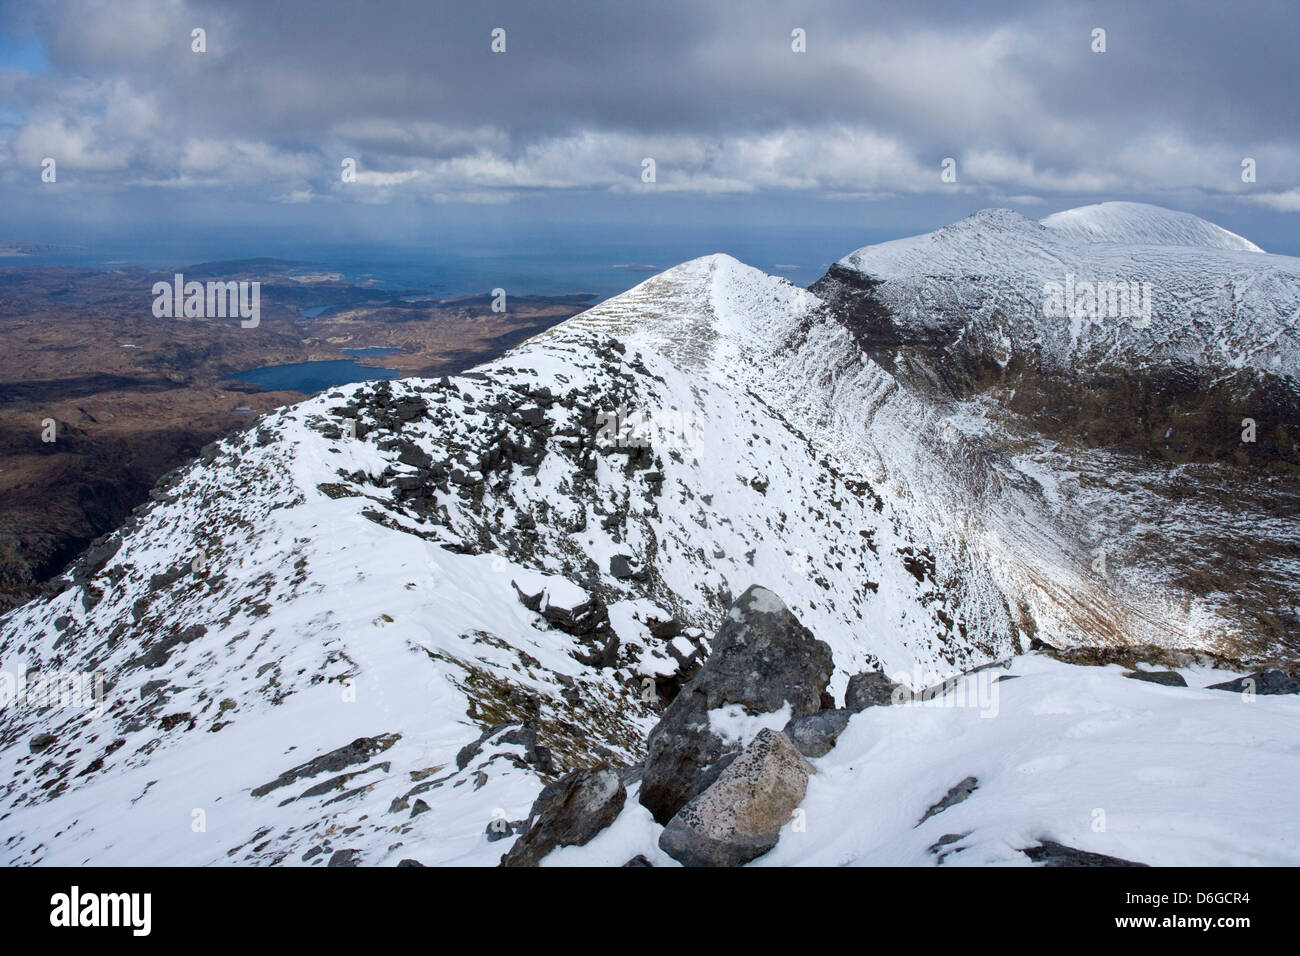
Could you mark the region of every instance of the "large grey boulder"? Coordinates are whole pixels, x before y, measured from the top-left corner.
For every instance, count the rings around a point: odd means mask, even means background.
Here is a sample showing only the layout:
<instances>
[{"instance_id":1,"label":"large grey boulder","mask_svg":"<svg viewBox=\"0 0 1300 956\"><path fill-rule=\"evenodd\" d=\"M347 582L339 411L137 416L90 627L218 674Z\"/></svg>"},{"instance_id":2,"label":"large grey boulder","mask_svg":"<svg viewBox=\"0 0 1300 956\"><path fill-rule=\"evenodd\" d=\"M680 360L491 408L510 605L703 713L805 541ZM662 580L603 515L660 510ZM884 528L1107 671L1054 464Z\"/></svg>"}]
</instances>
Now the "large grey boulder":
<instances>
[{"instance_id":1,"label":"large grey boulder","mask_svg":"<svg viewBox=\"0 0 1300 956\"><path fill-rule=\"evenodd\" d=\"M605 767L573 771L546 787L534 802L529 817L529 827L501 859L501 866L536 866L544 856L560 846L583 846L617 818L626 801L626 792L617 770Z\"/></svg>"},{"instance_id":2,"label":"large grey boulder","mask_svg":"<svg viewBox=\"0 0 1300 956\"><path fill-rule=\"evenodd\" d=\"M777 595L763 587L751 586L733 603L715 636L711 653L699 672L669 704L647 742L647 757L639 799L659 823L667 824L687 802L710 786L743 748L739 741L725 740L710 731L709 711L737 703L750 715L772 713L790 704L792 716L818 714L833 668L830 648L799 623Z\"/></svg>"},{"instance_id":3,"label":"large grey boulder","mask_svg":"<svg viewBox=\"0 0 1300 956\"><path fill-rule=\"evenodd\" d=\"M673 817L660 836L659 847L686 866L738 866L757 858L777 844L781 827L789 821L805 794L811 767L785 735L764 728L706 791L695 797Z\"/></svg>"}]
</instances>

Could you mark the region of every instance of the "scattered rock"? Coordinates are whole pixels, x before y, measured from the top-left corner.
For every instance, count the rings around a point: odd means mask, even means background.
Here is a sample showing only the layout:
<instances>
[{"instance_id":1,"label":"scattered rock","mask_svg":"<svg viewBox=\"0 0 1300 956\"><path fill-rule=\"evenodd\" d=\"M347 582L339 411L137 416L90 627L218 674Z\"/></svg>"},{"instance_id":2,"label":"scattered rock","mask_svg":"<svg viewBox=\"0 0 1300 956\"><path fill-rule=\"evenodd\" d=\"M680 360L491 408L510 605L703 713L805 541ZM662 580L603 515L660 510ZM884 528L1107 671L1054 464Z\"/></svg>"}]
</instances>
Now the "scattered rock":
<instances>
[{"instance_id":1,"label":"scattered rock","mask_svg":"<svg viewBox=\"0 0 1300 956\"><path fill-rule=\"evenodd\" d=\"M329 867L360 867L360 851L356 849L340 849L333 853L327 865Z\"/></svg>"},{"instance_id":2,"label":"scattered rock","mask_svg":"<svg viewBox=\"0 0 1300 956\"><path fill-rule=\"evenodd\" d=\"M542 615L551 626L576 637L595 648L592 654L586 655L574 654L576 658L589 666L604 667L613 663L619 643L617 635L610 626L606 606L599 596L593 595L564 578L556 575L530 574L512 582L521 603L529 609Z\"/></svg>"},{"instance_id":3,"label":"scattered rock","mask_svg":"<svg viewBox=\"0 0 1300 956\"><path fill-rule=\"evenodd\" d=\"M336 772L348 766L367 761L372 756L389 748L400 739L400 735L393 733L373 738L358 738L346 746L327 753L287 771L272 781L253 789L250 793L256 798L303 778L327 772Z\"/></svg>"},{"instance_id":4,"label":"scattered rock","mask_svg":"<svg viewBox=\"0 0 1300 956\"><path fill-rule=\"evenodd\" d=\"M653 867L653 865L643 854L638 854L623 865L624 868L631 867Z\"/></svg>"},{"instance_id":5,"label":"scattered rock","mask_svg":"<svg viewBox=\"0 0 1300 956\"><path fill-rule=\"evenodd\" d=\"M936 864L941 865L947 856L964 851L965 847L949 847L968 836L970 832L958 834L950 833L942 836L928 848L928 852L937 857Z\"/></svg>"},{"instance_id":6,"label":"scattered rock","mask_svg":"<svg viewBox=\"0 0 1300 956\"><path fill-rule=\"evenodd\" d=\"M528 820L510 821L500 817L496 817L488 824L485 830L486 839L490 842L495 842L525 832L528 827Z\"/></svg>"},{"instance_id":7,"label":"scattered rock","mask_svg":"<svg viewBox=\"0 0 1300 956\"><path fill-rule=\"evenodd\" d=\"M501 866L536 866L542 858L558 847L584 845L612 822L622 810L626 799L626 791L616 770L608 767L575 770L544 788L534 803L529 816L530 827L501 859Z\"/></svg>"},{"instance_id":8,"label":"scattered rock","mask_svg":"<svg viewBox=\"0 0 1300 956\"><path fill-rule=\"evenodd\" d=\"M399 868L404 867L417 867L424 868L425 865L414 859L407 858L400 861L397 865Z\"/></svg>"},{"instance_id":9,"label":"scattered rock","mask_svg":"<svg viewBox=\"0 0 1300 956\"><path fill-rule=\"evenodd\" d=\"M852 713L858 713L871 706L887 706L894 702L896 688L902 687L880 672L865 672L851 676L849 681L845 698L845 708Z\"/></svg>"},{"instance_id":10,"label":"scattered rock","mask_svg":"<svg viewBox=\"0 0 1300 956\"><path fill-rule=\"evenodd\" d=\"M29 743L29 751L34 754L43 752L48 749L56 743L58 738L54 735L49 733L42 733L33 737Z\"/></svg>"},{"instance_id":11,"label":"scattered rock","mask_svg":"<svg viewBox=\"0 0 1300 956\"><path fill-rule=\"evenodd\" d=\"M813 758L823 756L833 748L839 736L847 726L852 713L845 709L827 709L811 715L802 715L793 717L786 726L783 731L802 755Z\"/></svg>"},{"instance_id":12,"label":"scattered rock","mask_svg":"<svg viewBox=\"0 0 1300 956\"><path fill-rule=\"evenodd\" d=\"M700 670L667 707L660 722L649 736L640 800L660 823L668 823L691 799L708 788L740 752L740 743L724 741L709 730L708 711L738 703L751 715L775 712L789 703L794 715L816 714L822 707L822 695L832 673L831 649L805 629L772 591L753 585L735 601L716 634L710 656Z\"/></svg>"},{"instance_id":13,"label":"scattered rock","mask_svg":"<svg viewBox=\"0 0 1300 956\"><path fill-rule=\"evenodd\" d=\"M456 761L458 770L464 770L472 760L489 747L513 744L524 748L523 763L548 776L557 772L551 750L540 743L535 729L520 722L504 722L493 726L482 733L478 739L462 748L457 754Z\"/></svg>"},{"instance_id":14,"label":"scattered rock","mask_svg":"<svg viewBox=\"0 0 1300 956\"><path fill-rule=\"evenodd\" d=\"M930 807L914 827L918 827L931 817L936 815L951 807L964 801L978 788L978 779L973 776L968 776L952 787L940 801Z\"/></svg>"},{"instance_id":15,"label":"scattered rock","mask_svg":"<svg viewBox=\"0 0 1300 956\"><path fill-rule=\"evenodd\" d=\"M1147 867L1148 864L1130 861L1119 858L1077 849L1051 841L1044 840L1037 846L1025 848L1021 851L1033 861L1048 867Z\"/></svg>"},{"instance_id":16,"label":"scattered rock","mask_svg":"<svg viewBox=\"0 0 1300 956\"><path fill-rule=\"evenodd\" d=\"M658 846L675 859L687 866L739 866L767 852L778 842L781 827L788 822L805 795L811 767L785 735L764 728L706 791L693 798L669 823L661 835Z\"/></svg>"},{"instance_id":17,"label":"scattered rock","mask_svg":"<svg viewBox=\"0 0 1300 956\"><path fill-rule=\"evenodd\" d=\"M1166 686L1181 687L1187 687L1186 681L1181 675L1174 671L1139 671L1125 672L1124 677L1137 680L1154 683Z\"/></svg>"}]
</instances>

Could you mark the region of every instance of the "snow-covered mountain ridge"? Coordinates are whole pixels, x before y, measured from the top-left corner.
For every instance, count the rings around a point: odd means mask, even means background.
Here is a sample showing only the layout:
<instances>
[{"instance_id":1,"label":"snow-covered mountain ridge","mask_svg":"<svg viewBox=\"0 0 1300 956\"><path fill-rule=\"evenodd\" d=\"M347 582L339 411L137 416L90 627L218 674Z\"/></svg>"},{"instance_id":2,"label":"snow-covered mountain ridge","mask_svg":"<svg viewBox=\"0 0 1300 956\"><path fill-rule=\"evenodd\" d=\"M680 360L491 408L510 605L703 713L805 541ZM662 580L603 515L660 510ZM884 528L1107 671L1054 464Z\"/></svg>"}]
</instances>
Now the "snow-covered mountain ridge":
<instances>
[{"instance_id":1,"label":"snow-covered mountain ridge","mask_svg":"<svg viewBox=\"0 0 1300 956\"><path fill-rule=\"evenodd\" d=\"M5 617L3 668L105 673L109 703L101 713L8 709L4 721L6 857L11 862L289 861L329 830L370 848L400 843L406 813L382 821L390 805L431 800L443 819L473 805L442 849L420 848L423 862L449 862L498 806L519 817L535 794L537 776L600 760L635 761L655 711L644 680L672 682L734 592L757 578L777 582L813 624L832 632L843 683L848 673L884 661L946 672L1012 653L1019 637L986 572L947 588L929 529L892 514L864 482L843 474L762 403L656 355L576 325L534 342L476 373L439 382L372 383L341 389L269 415L163 483L153 504L82 562L60 592ZM698 414L708 443L692 458L688 448L598 448L598 409L673 409ZM453 768L459 749L502 721L526 722L550 756ZM337 782L325 792L277 806L300 789L270 785L300 763L363 739L357 751L386 765L354 781L346 756L328 760ZM138 804L131 821L170 814L179 842L145 840L114 820ZM192 809L214 822L202 834L189 831ZM320 810L338 796L342 809Z\"/></svg>"},{"instance_id":2,"label":"snow-covered mountain ridge","mask_svg":"<svg viewBox=\"0 0 1300 956\"><path fill-rule=\"evenodd\" d=\"M264 417L160 483L153 503L85 555L49 595L0 618L0 671L103 672L108 684L103 709L7 707L0 717L0 856L6 863L322 863L349 849L364 863L495 863L507 845L488 839L492 819L521 820L544 780L597 762L636 765L661 706L693 674L733 596L757 582L774 591L834 655L830 694L841 701L850 674L881 668L918 687L1028 650L1035 642L1229 650L1239 647L1232 623L1186 589L1095 573L1090 552L1046 474L990 441L969 406L944 404L871 355L834 303L719 255L670 269L462 377L347 385ZM987 760L988 793L1016 796L968 858L995 862L1038 798L1012 783L1031 766L1069 787L1071 758L1045 753L1015 764ZM925 830L899 843L863 832L836 851L831 836L779 848L780 860L926 861ZM1145 712L1146 687L1108 668L1106 681L1059 705L1070 711L1107 700L1091 731L1116 744L1124 713ZM848 753L874 754L885 716L855 716L824 791L815 780L809 799L830 801L851 780ZM631 799L605 849L654 854L654 825ZM908 800L934 800L946 767L918 769L901 748L880 765L914 769ZM1019 664L1058 700L1070 682L1067 664ZM1237 703L1221 692L1188 691L1168 703L1172 721L1201 699ZM609 423L646 414L656 423L647 446ZM1157 779L1166 813L1185 808L1184 779ZM1260 739L1255 710L1232 718L1240 740ZM1006 742L974 723L981 750L988 757ZM1009 711L1028 721L1045 706L1026 697ZM935 716L916 740L958 728ZM1190 665L1197 679L1227 676L1203 662ZM1275 719L1290 720L1289 701L1266 702ZM1069 827L1061 815L1034 823L1058 834ZM1188 858L1217 858L1209 842ZM1144 844L1119 848L1155 860ZM1292 766L1278 757L1279 788Z\"/></svg>"}]
</instances>

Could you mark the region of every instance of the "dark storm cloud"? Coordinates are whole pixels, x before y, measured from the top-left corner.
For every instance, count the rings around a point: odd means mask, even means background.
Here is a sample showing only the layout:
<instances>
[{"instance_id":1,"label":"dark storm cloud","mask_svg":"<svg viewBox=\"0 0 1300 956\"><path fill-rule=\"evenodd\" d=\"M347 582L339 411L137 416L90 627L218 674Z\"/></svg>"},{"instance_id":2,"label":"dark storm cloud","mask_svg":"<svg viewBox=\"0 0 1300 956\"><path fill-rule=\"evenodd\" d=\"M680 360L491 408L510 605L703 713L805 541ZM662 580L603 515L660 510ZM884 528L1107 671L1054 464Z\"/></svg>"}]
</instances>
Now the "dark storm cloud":
<instances>
[{"instance_id":1,"label":"dark storm cloud","mask_svg":"<svg viewBox=\"0 0 1300 956\"><path fill-rule=\"evenodd\" d=\"M1284 210L1300 207L1293 43L1300 14L1295 3L911 4L732 2L576 3L523 0L497 3L181 2L118 0L5 7L5 30L37 39L49 64L45 72L0 71L0 103L16 121L2 129L6 188L30 188L32 166L53 155L82 188L225 190L291 204L331 201L388 203L405 196L496 203L539 191L641 191L641 159L656 158L659 190L719 194L791 193L872 197L940 191L939 159L958 159L958 189L990 200L1051 201L1056 195L1234 197ZM341 188L337 169L344 156L357 158L362 175L351 190ZM1247 190L1237 173L1245 155L1258 159L1261 180ZM206 29L208 53L190 52L190 30ZM507 53L490 53L490 32L507 30ZM791 30L806 30L807 53L791 52ZM1106 29L1106 53L1091 52L1091 30Z\"/></svg>"}]
</instances>

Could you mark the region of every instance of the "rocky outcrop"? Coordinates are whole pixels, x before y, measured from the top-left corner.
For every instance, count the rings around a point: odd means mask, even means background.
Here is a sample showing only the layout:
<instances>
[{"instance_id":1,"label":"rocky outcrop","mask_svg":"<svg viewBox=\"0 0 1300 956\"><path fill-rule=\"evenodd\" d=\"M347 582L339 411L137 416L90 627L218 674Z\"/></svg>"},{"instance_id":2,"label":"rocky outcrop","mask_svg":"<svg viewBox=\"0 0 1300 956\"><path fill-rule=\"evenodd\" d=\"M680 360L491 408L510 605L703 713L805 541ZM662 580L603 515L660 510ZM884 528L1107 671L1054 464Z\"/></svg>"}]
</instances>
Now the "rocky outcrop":
<instances>
[{"instance_id":1,"label":"rocky outcrop","mask_svg":"<svg viewBox=\"0 0 1300 956\"><path fill-rule=\"evenodd\" d=\"M1124 677L1167 686L1180 687L1187 687L1186 681L1181 675L1174 671L1144 671L1138 670L1124 673Z\"/></svg>"},{"instance_id":2,"label":"rocky outcrop","mask_svg":"<svg viewBox=\"0 0 1300 956\"><path fill-rule=\"evenodd\" d=\"M941 800L929 807L915 826L918 827L934 816L953 806L963 802L978 788L978 779L973 776L968 776L949 789Z\"/></svg>"},{"instance_id":3,"label":"rocky outcrop","mask_svg":"<svg viewBox=\"0 0 1300 956\"><path fill-rule=\"evenodd\" d=\"M693 798L711 786L743 749L739 741L725 740L710 729L709 712L729 705L740 705L747 715L768 714L789 706L794 716L816 714L822 709L824 692L832 672L831 649L802 626L777 595L763 587L751 586L733 603L715 637L711 654L699 672L665 710L662 719L649 736L640 801L660 823L666 824Z\"/></svg>"},{"instance_id":4,"label":"rocky outcrop","mask_svg":"<svg viewBox=\"0 0 1300 956\"><path fill-rule=\"evenodd\" d=\"M560 577L533 574L511 582L522 605L542 616L551 626L576 637L591 648L588 653L576 652L575 657L590 666L601 667L611 666L615 660L619 644L618 637L610 625L606 606L600 598Z\"/></svg>"},{"instance_id":5,"label":"rocky outcrop","mask_svg":"<svg viewBox=\"0 0 1300 956\"><path fill-rule=\"evenodd\" d=\"M512 744L523 748L522 758L508 753L492 756L504 756L522 769L531 768L542 774L554 774L556 769L551 751L540 743L536 729L519 722L504 722L488 728L473 742L462 747L456 758L457 770L463 770L486 749Z\"/></svg>"},{"instance_id":6,"label":"rocky outcrop","mask_svg":"<svg viewBox=\"0 0 1300 956\"><path fill-rule=\"evenodd\" d=\"M1283 695L1300 693L1300 682L1281 670L1272 669L1258 672L1247 676L1209 686L1209 689L1217 689L1239 693L1252 693L1260 695Z\"/></svg>"},{"instance_id":7,"label":"rocky outcrop","mask_svg":"<svg viewBox=\"0 0 1300 956\"><path fill-rule=\"evenodd\" d=\"M348 745L322 755L282 773L277 778L250 791L252 797L260 797L305 778L313 777L326 772L337 772L350 766L368 761L371 757L388 749L400 739L400 734L390 733L372 738L358 738Z\"/></svg>"},{"instance_id":8,"label":"rocky outcrop","mask_svg":"<svg viewBox=\"0 0 1300 956\"><path fill-rule=\"evenodd\" d=\"M573 771L546 787L536 799L530 812L527 830L501 859L501 866L535 866L549 853L558 847L584 845L617 818L626 801L626 792L617 770L606 767Z\"/></svg>"},{"instance_id":9,"label":"rocky outcrop","mask_svg":"<svg viewBox=\"0 0 1300 956\"><path fill-rule=\"evenodd\" d=\"M1025 848L1021 851L1034 862L1047 867L1145 867L1149 864L1130 861L1107 855L1081 850L1048 840L1043 840L1039 845Z\"/></svg>"},{"instance_id":10,"label":"rocky outcrop","mask_svg":"<svg viewBox=\"0 0 1300 956\"><path fill-rule=\"evenodd\" d=\"M788 822L804 797L811 768L785 735L765 728L704 792L694 798L674 816L659 838L659 847L686 866L739 866L765 854L777 843L782 826Z\"/></svg>"}]
</instances>

